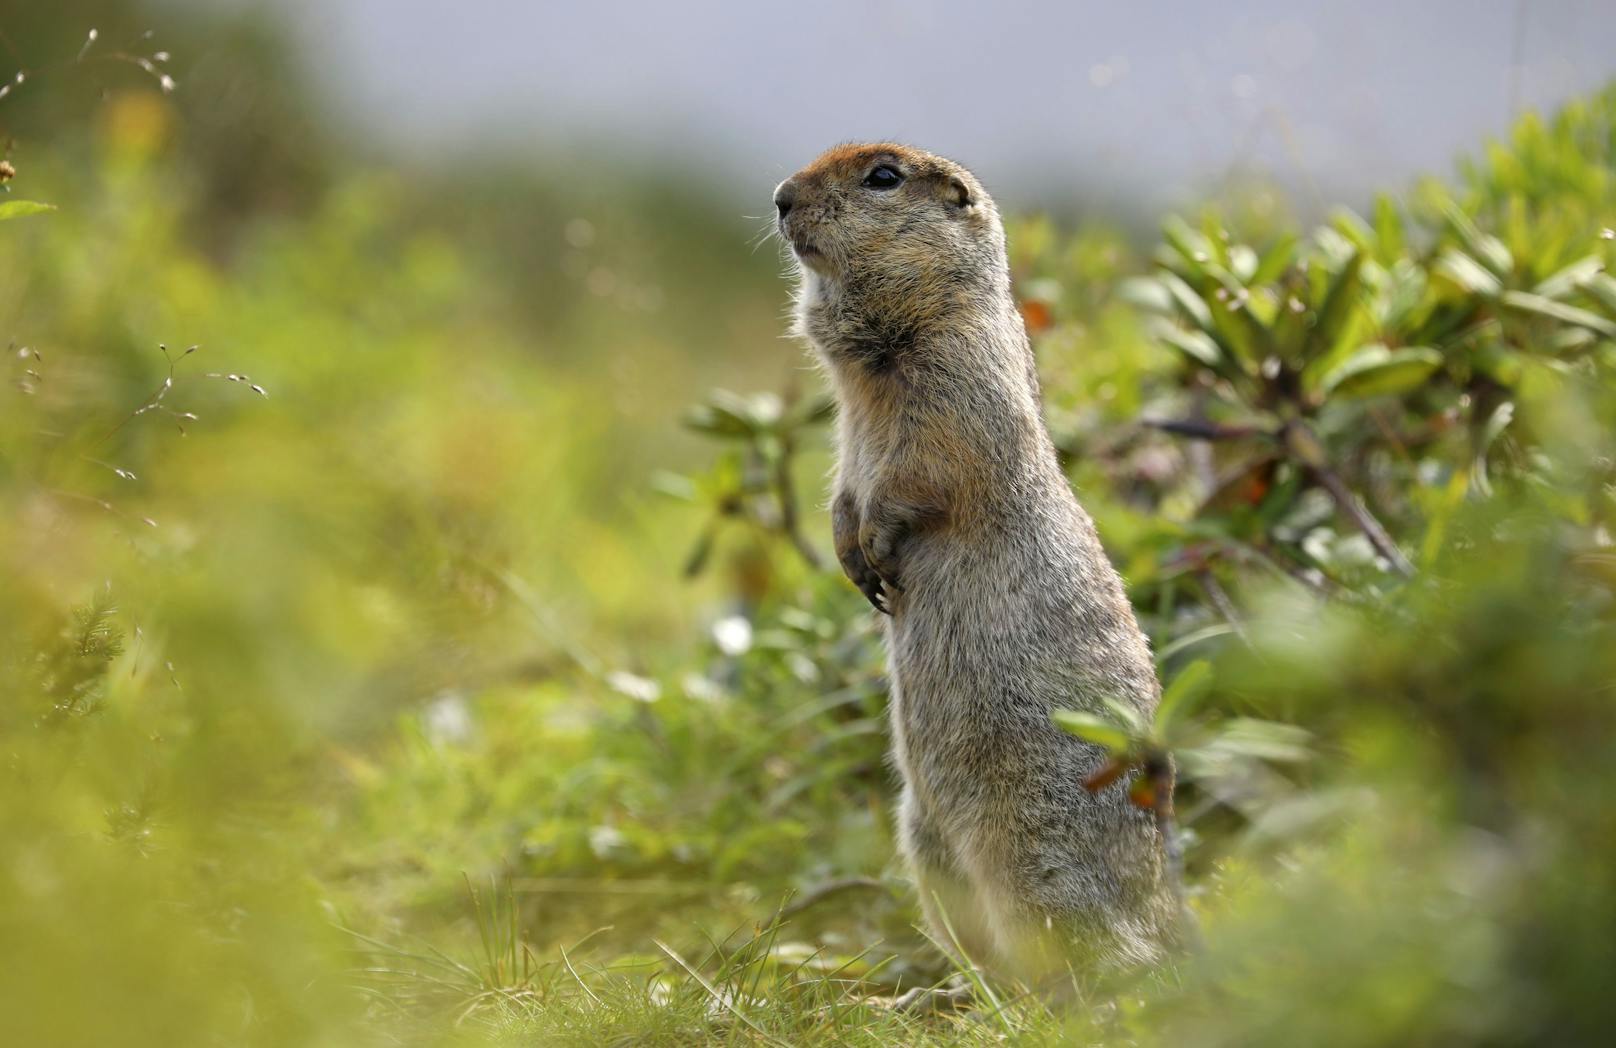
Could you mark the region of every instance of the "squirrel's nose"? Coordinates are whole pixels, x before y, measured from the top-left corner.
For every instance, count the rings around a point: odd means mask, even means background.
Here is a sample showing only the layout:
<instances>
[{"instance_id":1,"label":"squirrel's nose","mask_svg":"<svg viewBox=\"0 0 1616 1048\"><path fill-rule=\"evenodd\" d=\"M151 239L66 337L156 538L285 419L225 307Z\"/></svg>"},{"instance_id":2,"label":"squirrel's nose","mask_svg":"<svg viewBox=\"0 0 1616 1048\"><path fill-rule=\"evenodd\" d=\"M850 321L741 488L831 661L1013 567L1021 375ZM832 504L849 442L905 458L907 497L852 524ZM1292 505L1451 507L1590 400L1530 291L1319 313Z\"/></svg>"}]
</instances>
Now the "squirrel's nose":
<instances>
[{"instance_id":1,"label":"squirrel's nose","mask_svg":"<svg viewBox=\"0 0 1616 1048\"><path fill-rule=\"evenodd\" d=\"M781 182L775 191L773 199L780 218L784 219L793 206L796 197L797 187L790 179Z\"/></svg>"}]
</instances>

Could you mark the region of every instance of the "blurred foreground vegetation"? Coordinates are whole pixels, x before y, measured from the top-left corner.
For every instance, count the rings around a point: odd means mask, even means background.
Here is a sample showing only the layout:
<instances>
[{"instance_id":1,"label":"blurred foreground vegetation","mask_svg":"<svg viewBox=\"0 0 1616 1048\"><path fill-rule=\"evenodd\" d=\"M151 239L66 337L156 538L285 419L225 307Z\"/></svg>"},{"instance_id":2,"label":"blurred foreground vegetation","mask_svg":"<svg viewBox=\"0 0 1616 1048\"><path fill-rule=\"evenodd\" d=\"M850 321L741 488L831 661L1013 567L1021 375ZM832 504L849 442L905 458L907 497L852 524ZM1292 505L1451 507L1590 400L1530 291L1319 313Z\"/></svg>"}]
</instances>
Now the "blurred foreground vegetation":
<instances>
[{"instance_id":1,"label":"blurred foreground vegetation","mask_svg":"<svg viewBox=\"0 0 1616 1048\"><path fill-rule=\"evenodd\" d=\"M151 40L121 7L88 14L35 10L5 35L27 77L0 101L13 170L0 201L0 334L8 343L0 404L0 1021L7 1044L139 1044L1040 1042L1289 1045L1604 1043L1616 960L1616 542L1615 90L1518 127L1459 172L1306 230L1235 197L1165 226L1153 253L1116 234L1027 219L1012 228L1012 260L1040 355L1050 424L1184 706L1167 726L1120 725L1119 752L1164 745L1176 754L1188 885L1206 940L1198 954L1055 1015L1011 987L984 988L973 1011L908 1017L884 1005L899 990L957 977L914 929L915 903L892 858L878 635L865 602L824 563L825 402L794 347L779 341L784 293L772 247L749 254L752 228L698 190L532 164L380 161L335 144L269 28L193 20Z\"/></svg>"}]
</instances>

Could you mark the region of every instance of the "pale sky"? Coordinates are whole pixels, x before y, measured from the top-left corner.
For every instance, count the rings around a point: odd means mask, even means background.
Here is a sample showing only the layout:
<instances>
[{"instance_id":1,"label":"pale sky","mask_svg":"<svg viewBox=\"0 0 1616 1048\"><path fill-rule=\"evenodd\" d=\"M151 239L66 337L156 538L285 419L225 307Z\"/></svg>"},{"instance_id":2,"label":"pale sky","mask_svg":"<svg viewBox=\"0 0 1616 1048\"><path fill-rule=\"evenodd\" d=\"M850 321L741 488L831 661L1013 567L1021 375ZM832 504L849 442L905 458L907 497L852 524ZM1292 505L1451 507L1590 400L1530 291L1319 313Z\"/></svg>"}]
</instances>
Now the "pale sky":
<instances>
[{"instance_id":1,"label":"pale sky","mask_svg":"<svg viewBox=\"0 0 1616 1048\"><path fill-rule=\"evenodd\" d=\"M295 21L316 66L351 115L407 144L439 149L488 138L547 152L582 153L588 141L610 143L619 154L703 172L737 192L770 186L834 141L892 137L952 156L974 168L1004 200L1058 204L1086 184L1134 195L1147 210L1191 199L1229 173L1249 168L1273 174L1302 196L1354 202L1378 186L1400 187L1420 172L1451 173L1453 158L1505 128L1513 106L1550 106L1616 76L1616 0L1263 0L1213 3L1152 0L980 5L951 0L798 0L794 3L504 2L497 0L281 0L272 7Z\"/></svg>"}]
</instances>

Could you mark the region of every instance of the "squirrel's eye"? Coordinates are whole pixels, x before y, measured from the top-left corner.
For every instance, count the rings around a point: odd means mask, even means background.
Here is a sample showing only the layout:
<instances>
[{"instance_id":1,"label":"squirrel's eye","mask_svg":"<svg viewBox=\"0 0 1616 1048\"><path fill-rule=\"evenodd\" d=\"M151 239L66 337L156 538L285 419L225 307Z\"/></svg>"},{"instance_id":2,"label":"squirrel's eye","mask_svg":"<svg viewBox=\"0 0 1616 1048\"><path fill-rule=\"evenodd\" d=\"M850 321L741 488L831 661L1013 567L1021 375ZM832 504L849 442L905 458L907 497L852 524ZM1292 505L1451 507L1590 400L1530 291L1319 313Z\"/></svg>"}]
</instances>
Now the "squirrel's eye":
<instances>
[{"instance_id":1,"label":"squirrel's eye","mask_svg":"<svg viewBox=\"0 0 1616 1048\"><path fill-rule=\"evenodd\" d=\"M870 188L883 190L895 188L902 183L904 176L895 168L889 165L880 165L873 169L863 181L863 185Z\"/></svg>"}]
</instances>

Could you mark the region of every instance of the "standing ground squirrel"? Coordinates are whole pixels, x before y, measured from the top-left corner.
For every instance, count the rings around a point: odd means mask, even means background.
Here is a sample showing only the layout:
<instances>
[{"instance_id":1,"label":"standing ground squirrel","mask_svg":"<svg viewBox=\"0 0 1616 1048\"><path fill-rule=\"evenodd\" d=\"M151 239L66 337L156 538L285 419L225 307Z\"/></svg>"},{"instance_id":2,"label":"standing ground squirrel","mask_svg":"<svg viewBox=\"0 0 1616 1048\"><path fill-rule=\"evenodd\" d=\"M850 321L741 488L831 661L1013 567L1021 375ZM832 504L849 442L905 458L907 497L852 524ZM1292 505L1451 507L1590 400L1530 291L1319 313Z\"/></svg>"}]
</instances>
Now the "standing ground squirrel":
<instances>
[{"instance_id":1,"label":"standing ground squirrel","mask_svg":"<svg viewBox=\"0 0 1616 1048\"><path fill-rule=\"evenodd\" d=\"M800 265L795 327L823 360L838 399L838 457L832 511L836 550L844 571L886 619L891 685L892 758L904 781L898 811L901 846L913 869L928 921L939 941L1000 972L1035 979L1065 963L1065 943L1109 965L1154 960L1169 936L1177 909L1163 876L1163 843L1150 815L1130 804L1122 781L1091 795L1082 784L1105 755L1052 724L1055 708L1103 712L1107 696L1152 713L1160 691L1149 648L1090 519L1072 493L1043 422L1034 358L1012 293L1002 227L995 205L971 173L946 159L897 144L835 147L776 188L777 223Z\"/></svg>"}]
</instances>

